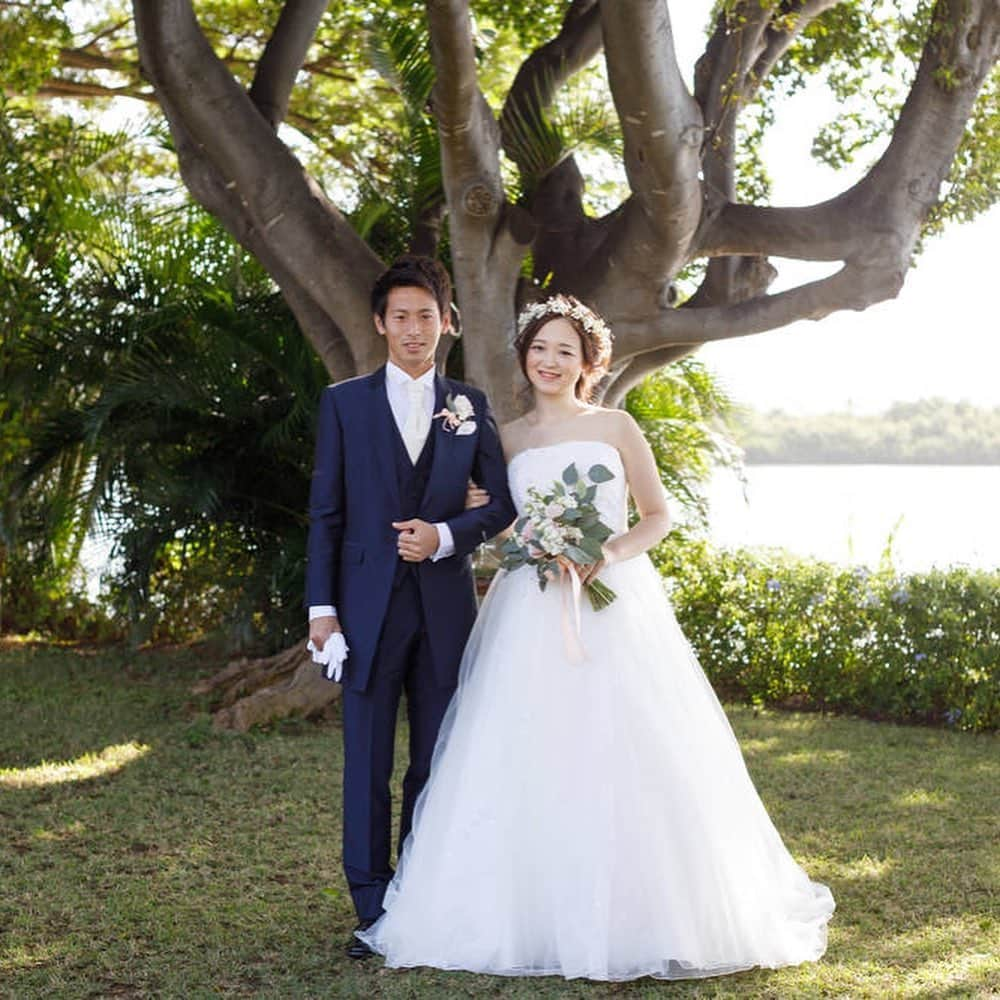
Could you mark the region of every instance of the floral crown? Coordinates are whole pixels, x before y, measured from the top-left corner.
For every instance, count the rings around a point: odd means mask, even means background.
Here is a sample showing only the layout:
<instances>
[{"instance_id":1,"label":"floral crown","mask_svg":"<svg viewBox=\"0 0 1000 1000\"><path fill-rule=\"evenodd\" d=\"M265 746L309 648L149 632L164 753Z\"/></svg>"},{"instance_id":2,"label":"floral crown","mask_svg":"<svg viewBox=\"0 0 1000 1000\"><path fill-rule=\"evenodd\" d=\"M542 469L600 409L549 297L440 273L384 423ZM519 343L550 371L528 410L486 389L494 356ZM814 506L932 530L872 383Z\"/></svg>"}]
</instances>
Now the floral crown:
<instances>
[{"instance_id":1,"label":"floral crown","mask_svg":"<svg viewBox=\"0 0 1000 1000\"><path fill-rule=\"evenodd\" d=\"M517 337L521 336L529 324L543 317L552 316L562 316L578 321L587 333L596 340L600 354L610 354L613 335L608 325L595 312L578 300L570 296L558 294L546 299L527 305L518 316L517 325Z\"/></svg>"}]
</instances>

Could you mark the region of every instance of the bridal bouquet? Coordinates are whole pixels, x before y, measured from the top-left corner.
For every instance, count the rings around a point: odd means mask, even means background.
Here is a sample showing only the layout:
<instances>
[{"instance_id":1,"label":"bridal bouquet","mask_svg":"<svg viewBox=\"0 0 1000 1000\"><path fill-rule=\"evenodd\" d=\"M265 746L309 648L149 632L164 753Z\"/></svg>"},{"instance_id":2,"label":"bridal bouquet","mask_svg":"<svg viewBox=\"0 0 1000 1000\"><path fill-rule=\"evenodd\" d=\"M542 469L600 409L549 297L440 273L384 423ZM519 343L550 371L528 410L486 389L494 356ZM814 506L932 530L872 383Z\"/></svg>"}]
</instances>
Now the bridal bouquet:
<instances>
[{"instance_id":1,"label":"bridal bouquet","mask_svg":"<svg viewBox=\"0 0 1000 1000\"><path fill-rule=\"evenodd\" d=\"M512 570L528 564L536 567L540 588L544 590L550 578L574 572L568 564L587 566L602 559L602 544L613 534L594 505L598 485L613 480L614 474L601 464L592 465L586 475L581 475L572 462L546 494L536 487L528 487L523 516L515 522L513 533L501 546L503 568ZM615 592L595 578L584 587L594 610L602 610L616 598Z\"/></svg>"}]
</instances>

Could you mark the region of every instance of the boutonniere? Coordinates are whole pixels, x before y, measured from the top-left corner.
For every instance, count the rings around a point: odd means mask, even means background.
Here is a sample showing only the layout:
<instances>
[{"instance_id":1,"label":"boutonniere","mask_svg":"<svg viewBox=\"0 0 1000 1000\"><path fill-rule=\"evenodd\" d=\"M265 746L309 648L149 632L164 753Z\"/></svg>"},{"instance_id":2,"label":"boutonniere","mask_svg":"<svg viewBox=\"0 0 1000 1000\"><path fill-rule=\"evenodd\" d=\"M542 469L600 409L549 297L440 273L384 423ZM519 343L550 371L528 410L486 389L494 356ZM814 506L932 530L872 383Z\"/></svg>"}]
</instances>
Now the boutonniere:
<instances>
[{"instance_id":1,"label":"boutonniere","mask_svg":"<svg viewBox=\"0 0 1000 1000\"><path fill-rule=\"evenodd\" d=\"M454 433L459 436L471 434L478 428L474 419L475 411L468 397L462 394L453 397L449 394L446 398L446 405L441 411L434 415L434 419L441 418L443 429Z\"/></svg>"}]
</instances>

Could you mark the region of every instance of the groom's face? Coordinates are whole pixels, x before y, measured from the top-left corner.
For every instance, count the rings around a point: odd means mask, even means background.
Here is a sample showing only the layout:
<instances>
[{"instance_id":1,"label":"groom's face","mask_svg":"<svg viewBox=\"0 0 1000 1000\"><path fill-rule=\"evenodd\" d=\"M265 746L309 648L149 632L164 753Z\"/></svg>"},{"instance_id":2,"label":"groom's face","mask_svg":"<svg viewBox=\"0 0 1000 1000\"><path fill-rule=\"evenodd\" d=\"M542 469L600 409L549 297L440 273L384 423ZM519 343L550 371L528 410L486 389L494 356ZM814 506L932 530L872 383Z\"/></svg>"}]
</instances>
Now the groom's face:
<instances>
[{"instance_id":1,"label":"groom's face","mask_svg":"<svg viewBox=\"0 0 1000 1000\"><path fill-rule=\"evenodd\" d=\"M387 299L384 319L376 314L374 320L378 333L386 338L389 360L413 377L419 376L433 366L436 349L442 333L448 329L449 316L442 318L435 296L425 289L416 285L391 288Z\"/></svg>"}]
</instances>

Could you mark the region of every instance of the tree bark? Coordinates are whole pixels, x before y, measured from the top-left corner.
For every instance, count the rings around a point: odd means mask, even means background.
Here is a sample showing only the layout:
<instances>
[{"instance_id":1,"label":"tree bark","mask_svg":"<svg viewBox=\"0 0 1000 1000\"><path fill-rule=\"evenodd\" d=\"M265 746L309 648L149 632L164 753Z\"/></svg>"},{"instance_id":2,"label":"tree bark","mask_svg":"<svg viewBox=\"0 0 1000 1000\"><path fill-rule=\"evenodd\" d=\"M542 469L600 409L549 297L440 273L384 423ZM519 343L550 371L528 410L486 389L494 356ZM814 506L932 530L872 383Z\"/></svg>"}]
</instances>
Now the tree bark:
<instances>
[{"instance_id":1,"label":"tree bark","mask_svg":"<svg viewBox=\"0 0 1000 1000\"><path fill-rule=\"evenodd\" d=\"M261 57L249 93L250 99L274 129L285 119L296 76L302 68L307 52L320 20L328 7L328 0L288 0L279 18L276 28Z\"/></svg>"},{"instance_id":2,"label":"tree bark","mask_svg":"<svg viewBox=\"0 0 1000 1000\"><path fill-rule=\"evenodd\" d=\"M215 728L245 731L256 725L291 716L309 717L324 712L341 695L340 685L327 680L322 675L320 667L312 662L304 641L271 657L251 660L245 659L234 660L215 675L193 686L192 694L214 696L216 707L212 717Z\"/></svg>"},{"instance_id":3,"label":"tree bark","mask_svg":"<svg viewBox=\"0 0 1000 1000\"><path fill-rule=\"evenodd\" d=\"M466 333L463 345L468 377L487 392L502 419L513 414L517 406L517 385L510 342L514 331L517 287L521 263L534 234L522 211L506 203L500 172L500 129L478 85L468 4L462 0L428 0L427 12L437 79L431 96L441 144L442 174L449 217L455 287Z\"/></svg>"},{"instance_id":4,"label":"tree bark","mask_svg":"<svg viewBox=\"0 0 1000 1000\"><path fill-rule=\"evenodd\" d=\"M616 215L603 248L604 259L593 275L595 299L613 319L637 292L665 297L674 277L687 261L701 212L700 151L703 128L702 113L686 86L677 63L666 0L602 0L601 14L609 82L624 136L624 162L631 195ZM631 350L618 337L616 349L627 355Z\"/></svg>"}]
</instances>

